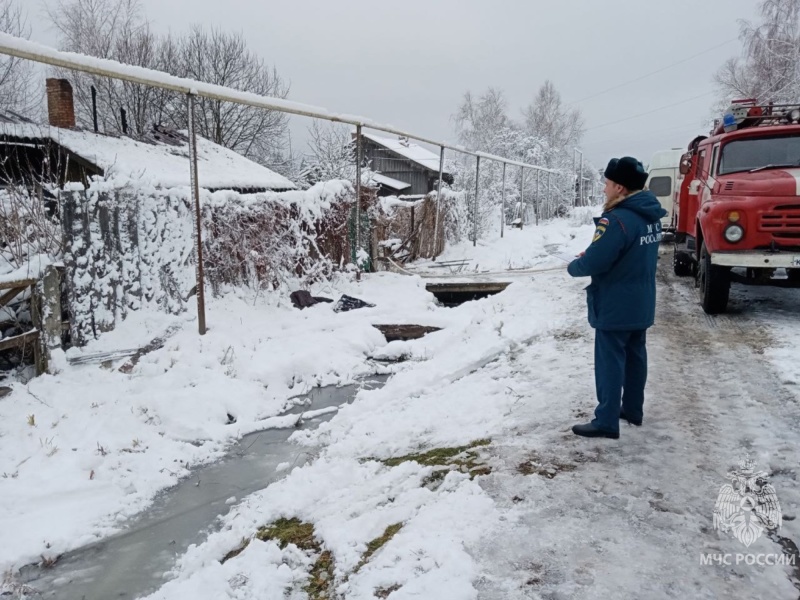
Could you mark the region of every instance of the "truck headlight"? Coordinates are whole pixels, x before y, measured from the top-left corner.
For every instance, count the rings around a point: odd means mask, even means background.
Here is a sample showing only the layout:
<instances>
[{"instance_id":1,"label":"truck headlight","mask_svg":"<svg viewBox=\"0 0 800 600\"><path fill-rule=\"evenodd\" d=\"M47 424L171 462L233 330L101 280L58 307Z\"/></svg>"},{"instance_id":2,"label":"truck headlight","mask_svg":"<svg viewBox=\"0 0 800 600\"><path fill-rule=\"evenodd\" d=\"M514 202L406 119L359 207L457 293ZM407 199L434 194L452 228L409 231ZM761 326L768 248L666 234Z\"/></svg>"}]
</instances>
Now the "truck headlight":
<instances>
[{"instance_id":1,"label":"truck headlight","mask_svg":"<svg viewBox=\"0 0 800 600\"><path fill-rule=\"evenodd\" d=\"M724 231L724 236L727 241L731 243L736 243L740 241L744 236L744 229L740 225L736 224L730 224Z\"/></svg>"}]
</instances>

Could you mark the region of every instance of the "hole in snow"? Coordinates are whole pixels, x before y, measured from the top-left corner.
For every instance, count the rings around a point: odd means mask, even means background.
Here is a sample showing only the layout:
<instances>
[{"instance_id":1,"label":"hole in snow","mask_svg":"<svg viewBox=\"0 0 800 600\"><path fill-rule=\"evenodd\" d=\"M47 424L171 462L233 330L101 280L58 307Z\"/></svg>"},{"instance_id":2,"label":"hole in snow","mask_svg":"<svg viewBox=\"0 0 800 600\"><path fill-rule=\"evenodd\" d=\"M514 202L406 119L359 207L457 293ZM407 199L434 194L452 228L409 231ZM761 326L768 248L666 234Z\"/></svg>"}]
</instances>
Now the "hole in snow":
<instances>
[{"instance_id":1,"label":"hole in snow","mask_svg":"<svg viewBox=\"0 0 800 600\"><path fill-rule=\"evenodd\" d=\"M397 341L406 341L419 339L430 333L440 331L440 328L434 327L410 324L400 324L396 325L372 325L382 333L388 342Z\"/></svg>"},{"instance_id":2,"label":"hole in snow","mask_svg":"<svg viewBox=\"0 0 800 600\"><path fill-rule=\"evenodd\" d=\"M454 307L469 301L478 300L494 295L503 291L510 285L510 282L463 282L459 283L431 283L426 285L426 289L433 294L442 305L449 307Z\"/></svg>"}]
</instances>

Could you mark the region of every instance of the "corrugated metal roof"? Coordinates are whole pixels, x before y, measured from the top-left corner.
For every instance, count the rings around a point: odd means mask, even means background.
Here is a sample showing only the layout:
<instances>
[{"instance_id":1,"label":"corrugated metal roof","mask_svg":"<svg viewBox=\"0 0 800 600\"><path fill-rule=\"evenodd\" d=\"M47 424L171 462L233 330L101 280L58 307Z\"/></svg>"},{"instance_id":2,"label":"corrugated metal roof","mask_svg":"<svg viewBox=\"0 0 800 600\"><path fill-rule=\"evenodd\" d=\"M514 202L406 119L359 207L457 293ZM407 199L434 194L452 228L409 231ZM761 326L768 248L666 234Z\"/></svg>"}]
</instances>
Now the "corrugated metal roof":
<instances>
[{"instance_id":1,"label":"corrugated metal roof","mask_svg":"<svg viewBox=\"0 0 800 600\"><path fill-rule=\"evenodd\" d=\"M439 172L440 157L434 153L412 142L405 140L395 139L379 136L369 133L362 133L363 137L370 140L415 163L429 170Z\"/></svg>"}]
</instances>

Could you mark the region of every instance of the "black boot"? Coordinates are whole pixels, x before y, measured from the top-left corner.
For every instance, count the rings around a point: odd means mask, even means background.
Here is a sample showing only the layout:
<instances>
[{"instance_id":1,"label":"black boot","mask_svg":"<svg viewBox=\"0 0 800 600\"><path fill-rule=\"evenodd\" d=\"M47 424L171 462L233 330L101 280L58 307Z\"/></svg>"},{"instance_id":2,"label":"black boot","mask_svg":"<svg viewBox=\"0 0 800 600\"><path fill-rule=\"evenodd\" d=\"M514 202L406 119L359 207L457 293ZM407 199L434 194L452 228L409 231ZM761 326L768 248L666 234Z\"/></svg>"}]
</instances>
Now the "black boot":
<instances>
[{"instance_id":1,"label":"black boot","mask_svg":"<svg viewBox=\"0 0 800 600\"><path fill-rule=\"evenodd\" d=\"M628 418L624 412L620 410L620 420L624 420L628 422L629 424L637 426L641 426L642 424L642 420L635 421Z\"/></svg>"},{"instance_id":2,"label":"black boot","mask_svg":"<svg viewBox=\"0 0 800 600\"><path fill-rule=\"evenodd\" d=\"M599 429L590 423L572 426L572 432L576 435L584 437L592 437L590 438L601 437L615 439L619 439L619 432L614 432L606 431Z\"/></svg>"}]
</instances>

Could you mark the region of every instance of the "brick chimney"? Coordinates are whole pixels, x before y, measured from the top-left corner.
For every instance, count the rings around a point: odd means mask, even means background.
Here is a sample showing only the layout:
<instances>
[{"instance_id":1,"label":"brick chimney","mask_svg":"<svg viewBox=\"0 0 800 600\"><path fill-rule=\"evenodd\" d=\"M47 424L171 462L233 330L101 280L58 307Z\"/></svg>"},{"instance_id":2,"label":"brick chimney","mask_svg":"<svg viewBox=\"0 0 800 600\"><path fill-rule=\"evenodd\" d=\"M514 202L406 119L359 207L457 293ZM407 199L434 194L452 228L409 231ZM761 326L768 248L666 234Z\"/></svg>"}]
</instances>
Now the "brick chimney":
<instances>
[{"instance_id":1,"label":"brick chimney","mask_svg":"<svg viewBox=\"0 0 800 600\"><path fill-rule=\"evenodd\" d=\"M72 87L68 80L62 79L48 78L46 81L46 87L48 104L49 124L54 127L65 128L75 128L76 123Z\"/></svg>"}]
</instances>

